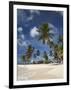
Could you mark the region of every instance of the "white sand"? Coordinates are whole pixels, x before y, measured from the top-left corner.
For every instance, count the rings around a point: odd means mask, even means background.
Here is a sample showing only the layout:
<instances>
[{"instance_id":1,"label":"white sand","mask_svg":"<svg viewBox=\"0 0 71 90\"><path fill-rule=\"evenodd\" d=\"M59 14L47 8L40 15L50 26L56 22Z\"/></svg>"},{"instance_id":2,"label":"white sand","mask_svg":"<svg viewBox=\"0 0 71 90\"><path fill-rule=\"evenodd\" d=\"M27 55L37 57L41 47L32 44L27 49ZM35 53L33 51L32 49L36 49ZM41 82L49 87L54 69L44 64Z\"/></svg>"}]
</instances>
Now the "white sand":
<instances>
[{"instance_id":1,"label":"white sand","mask_svg":"<svg viewBox=\"0 0 71 90\"><path fill-rule=\"evenodd\" d=\"M50 79L62 79L63 77L63 73L64 69L63 71L63 65L62 64L58 65L52 64L34 64L32 65L18 65L18 70L17 68L18 73L17 71L18 76L18 80L42 80L47 79L45 80Z\"/></svg>"}]
</instances>

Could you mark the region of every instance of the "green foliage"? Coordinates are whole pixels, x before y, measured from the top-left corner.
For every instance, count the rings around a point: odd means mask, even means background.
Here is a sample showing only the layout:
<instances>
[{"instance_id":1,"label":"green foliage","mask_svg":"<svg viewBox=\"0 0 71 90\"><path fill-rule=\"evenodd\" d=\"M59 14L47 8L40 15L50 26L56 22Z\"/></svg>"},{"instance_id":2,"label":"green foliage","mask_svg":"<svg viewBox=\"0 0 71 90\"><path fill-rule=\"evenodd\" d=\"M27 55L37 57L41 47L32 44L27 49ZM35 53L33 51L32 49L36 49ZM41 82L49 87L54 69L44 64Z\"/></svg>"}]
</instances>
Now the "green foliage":
<instances>
[{"instance_id":1,"label":"green foliage","mask_svg":"<svg viewBox=\"0 0 71 90\"><path fill-rule=\"evenodd\" d=\"M29 45L28 45L25 55L22 55L22 61L26 63L27 61L29 64L30 60L31 56L32 58L32 54L34 50L34 49L31 44Z\"/></svg>"},{"instance_id":2,"label":"green foliage","mask_svg":"<svg viewBox=\"0 0 71 90\"><path fill-rule=\"evenodd\" d=\"M54 42L50 42L49 46L50 44L50 48L52 48L52 49L54 53L53 52L54 56L53 54L54 58L54 59L59 60L63 60L63 36L59 36L58 41L58 43L56 45Z\"/></svg>"},{"instance_id":3,"label":"green foliage","mask_svg":"<svg viewBox=\"0 0 71 90\"><path fill-rule=\"evenodd\" d=\"M54 58L58 60L63 60L63 46L59 44L58 44L54 46Z\"/></svg>"},{"instance_id":4,"label":"green foliage","mask_svg":"<svg viewBox=\"0 0 71 90\"><path fill-rule=\"evenodd\" d=\"M59 35L58 43L64 44L63 43L63 36Z\"/></svg>"},{"instance_id":5,"label":"green foliage","mask_svg":"<svg viewBox=\"0 0 71 90\"><path fill-rule=\"evenodd\" d=\"M22 61L25 61L25 55L22 55Z\"/></svg>"},{"instance_id":6,"label":"green foliage","mask_svg":"<svg viewBox=\"0 0 71 90\"><path fill-rule=\"evenodd\" d=\"M40 40L44 43L42 44L48 43L49 45L49 41L50 42L53 35L53 34L49 32L53 29L49 28L49 24L47 23L45 23L41 25L37 31L38 31L40 35L39 36L38 40Z\"/></svg>"},{"instance_id":7,"label":"green foliage","mask_svg":"<svg viewBox=\"0 0 71 90\"><path fill-rule=\"evenodd\" d=\"M37 31L39 34L38 39L40 42L41 40L43 44L48 44L50 47L50 52L51 50L50 55L53 56L54 56L54 59L61 60L63 60L63 36L60 35L58 39L58 41L56 44L53 40L53 38L54 34L51 32L50 31L54 29L50 28L49 29L49 24L47 23L45 23L41 25ZM25 61L31 62L30 61L30 60L32 56L35 49L33 48L31 44L29 45L28 45L25 55L22 56L22 60ZM48 63L48 55L46 51L44 51L43 56L44 60L45 59L44 63ZM35 59L37 55L38 57L40 55L40 51L38 49L34 55ZM51 39L52 39L52 40L51 41ZM52 54L53 54L54 55L52 55Z\"/></svg>"},{"instance_id":8,"label":"green foliage","mask_svg":"<svg viewBox=\"0 0 71 90\"><path fill-rule=\"evenodd\" d=\"M30 59L33 53L34 49L31 44L29 45L28 45L26 53L26 58L30 63Z\"/></svg>"}]
</instances>

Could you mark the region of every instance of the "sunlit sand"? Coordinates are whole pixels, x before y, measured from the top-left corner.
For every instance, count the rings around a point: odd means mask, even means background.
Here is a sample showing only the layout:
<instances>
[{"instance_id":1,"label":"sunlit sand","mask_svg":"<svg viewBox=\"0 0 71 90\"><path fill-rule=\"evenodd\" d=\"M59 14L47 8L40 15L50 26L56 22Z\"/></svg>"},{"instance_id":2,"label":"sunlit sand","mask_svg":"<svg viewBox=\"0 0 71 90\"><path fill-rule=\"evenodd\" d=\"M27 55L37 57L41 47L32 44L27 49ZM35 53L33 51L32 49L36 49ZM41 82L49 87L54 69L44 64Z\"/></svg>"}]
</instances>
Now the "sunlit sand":
<instances>
[{"instance_id":1,"label":"sunlit sand","mask_svg":"<svg viewBox=\"0 0 71 90\"><path fill-rule=\"evenodd\" d=\"M17 68L17 79L20 80L41 80L54 79L62 79L63 77L63 70L64 72L63 68L63 64L33 64L31 65L18 65Z\"/></svg>"}]
</instances>

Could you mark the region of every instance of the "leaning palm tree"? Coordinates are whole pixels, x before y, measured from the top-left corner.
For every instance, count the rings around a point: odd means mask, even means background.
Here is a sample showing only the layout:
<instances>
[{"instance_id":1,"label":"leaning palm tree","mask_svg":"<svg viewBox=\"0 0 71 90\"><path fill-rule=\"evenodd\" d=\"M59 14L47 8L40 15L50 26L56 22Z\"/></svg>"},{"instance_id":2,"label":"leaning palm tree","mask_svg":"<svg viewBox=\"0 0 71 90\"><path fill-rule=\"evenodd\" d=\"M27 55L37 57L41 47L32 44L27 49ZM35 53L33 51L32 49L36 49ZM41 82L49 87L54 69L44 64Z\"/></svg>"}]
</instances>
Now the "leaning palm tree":
<instances>
[{"instance_id":1,"label":"leaning palm tree","mask_svg":"<svg viewBox=\"0 0 71 90\"><path fill-rule=\"evenodd\" d=\"M26 60L30 63L30 59L32 56L34 49L31 44L29 45L28 46L25 56Z\"/></svg>"},{"instance_id":2,"label":"leaning palm tree","mask_svg":"<svg viewBox=\"0 0 71 90\"><path fill-rule=\"evenodd\" d=\"M25 55L22 55L22 62L25 62L26 65L26 62Z\"/></svg>"},{"instance_id":3,"label":"leaning palm tree","mask_svg":"<svg viewBox=\"0 0 71 90\"><path fill-rule=\"evenodd\" d=\"M47 23L45 23L41 25L37 31L39 34L38 40L41 40L43 43L44 45L45 43L49 44L53 36L53 33L49 32L53 29L51 28L49 28L49 24Z\"/></svg>"}]
</instances>

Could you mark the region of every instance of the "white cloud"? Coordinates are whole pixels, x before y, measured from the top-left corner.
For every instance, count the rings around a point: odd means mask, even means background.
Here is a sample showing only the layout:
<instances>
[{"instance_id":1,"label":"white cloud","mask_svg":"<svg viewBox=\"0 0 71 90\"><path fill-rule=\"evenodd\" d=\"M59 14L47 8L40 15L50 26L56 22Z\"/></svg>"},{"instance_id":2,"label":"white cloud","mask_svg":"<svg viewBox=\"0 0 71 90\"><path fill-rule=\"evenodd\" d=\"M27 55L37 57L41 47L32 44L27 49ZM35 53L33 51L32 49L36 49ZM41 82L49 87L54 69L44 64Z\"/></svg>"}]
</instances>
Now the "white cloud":
<instances>
[{"instance_id":1,"label":"white cloud","mask_svg":"<svg viewBox=\"0 0 71 90\"><path fill-rule=\"evenodd\" d=\"M22 40L21 39L17 39L17 44L20 46L22 46Z\"/></svg>"},{"instance_id":2,"label":"white cloud","mask_svg":"<svg viewBox=\"0 0 71 90\"><path fill-rule=\"evenodd\" d=\"M27 47L28 46L28 42L26 41L24 41L20 39L18 39L17 42L19 46L23 47Z\"/></svg>"},{"instance_id":3,"label":"white cloud","mask_svg":"<svg viewBox=\"0 0 71 90\"><path fill-rule=\"evenodd\" d=\"M25 20L29 21L33 19L34 18L34 14L40 15L40 12L37 10L30 10L30 16L26 18L28 19Z\"/></svg>"},{"instance_id":4,"label":"white cloud","mask_svg":"<svg viewBox=\"0 0 71 90\"><path fill-rule=\"evenodd\" d=\"M48 22L49 28L50 28L54 29L49 32L55 33L53 32L57 31L57 29L53 24L49 23Z\"/></svg>"},{"instance_id":5,"label":"white cloud","mask_svg":"<svg viewBox=\"0 0 71 90\"><path fill-rule=\"evenodd\" d=\"M37 32L38 28L37 27L33 27L30 32L31 37L34 37L40 34Z\"/></svg>"},{"instance_id":6,"label":"white cloud","mask_svg":"<svg viewBox=\"0 0 71 90\"><path fill-rule=\"evenodd\" d=\"M30 10L30 13L33 14L34 13L40 15L40 11L36 10Z\"/></svg>"},{"instance_id":7,"label":"white cloud","mask_svg":"<svg viewBox=\"0 0 71 90\"><path fill-rule=\"evenodd\" d=\"M26 41L23 41L22 46L26 47L28 44Z\"/></svg>"},{"instance_id":8,"label":"white cloud","mask_svg":"<svg viewBox=\"0 0 71 90\"><path fill-rule=\"evenodd\" d=\"M48 23L48 24L50 28L54 28L54 25L50 23Z\"/></svg>"},{"instance_id":9,"label":"white cloud","mask_svg":"<svg viewBox=\"0 0 71 90\"><path fill-rule=\"evenodd\" d=\"M18 27L17 31L18 29L18 32L22 32L23 30L23 28L22 27Z\"/></svg>"},{"instance_id":10,"label":"white cloud","mask_svg":"<svg viewBox=\"0 0 71 90\"><path fill-rule=\"evenodd\" d=\"M27 19L27 21L32 20L33 19L33 15L30 15Z\"/></svg>"},{"instance_id":11,"label":"white cloud","mask_svg":"<svg viewBox=\"0 0 71 90\"><path fill-rule=\"evenodd\" d=\"M24 39L25 38L24 34L21 34L21 38Z\"/></svg>"}]
</instances>

